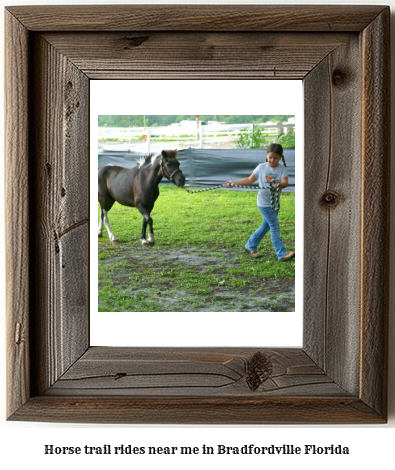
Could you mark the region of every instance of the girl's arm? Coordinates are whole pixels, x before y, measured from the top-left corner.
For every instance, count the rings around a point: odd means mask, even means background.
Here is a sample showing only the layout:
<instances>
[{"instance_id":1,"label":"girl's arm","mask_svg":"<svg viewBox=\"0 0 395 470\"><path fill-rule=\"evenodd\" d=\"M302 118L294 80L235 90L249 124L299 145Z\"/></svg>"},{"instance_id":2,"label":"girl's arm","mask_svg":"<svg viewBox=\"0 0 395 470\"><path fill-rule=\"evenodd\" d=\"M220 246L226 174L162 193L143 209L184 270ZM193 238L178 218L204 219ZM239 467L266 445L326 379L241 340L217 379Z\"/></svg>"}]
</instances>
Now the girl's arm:
<instances>
[{"instance_id":1,"label":"girl's arm","mask_svg":"<svg viewBox=\"0 0 395 470\"><path fill-rule=\"evenodd\" d=\"M256 176L255 178L254 174L251 174L249 177L245 178L235 181L229 181L225 183L226 188L227 187L230 187L234 185L251 185L257 181Z\"/></svg>"},{"instance_id":2,"label":"girl's arm","mask_svg":"<svg viewBox=\"0 0 395 470\"><path fill-rule=\"evenodd\" d=\"M280 183L273 185L276 187L285 188L287 187L289 183L288 182L288 177L283 177L280 182Z\"/></svg>"}]
</instances>

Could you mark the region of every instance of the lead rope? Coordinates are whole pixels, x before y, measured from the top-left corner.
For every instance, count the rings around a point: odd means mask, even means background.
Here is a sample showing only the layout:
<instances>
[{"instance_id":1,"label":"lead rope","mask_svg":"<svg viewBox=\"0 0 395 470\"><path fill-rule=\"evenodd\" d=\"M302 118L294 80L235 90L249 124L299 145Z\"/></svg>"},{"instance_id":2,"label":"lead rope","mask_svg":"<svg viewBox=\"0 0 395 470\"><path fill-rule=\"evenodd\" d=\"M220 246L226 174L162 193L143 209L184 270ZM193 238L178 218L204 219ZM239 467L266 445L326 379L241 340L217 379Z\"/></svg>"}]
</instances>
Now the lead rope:
<instances>
[{"instance_id":1,"label":"lead rope","mask_svg":"<svg viewBox=\"0 0 395 470\"><path fill-rule=\"evenodd\" d=\"M270 185L270 193L271 207L273 211L275 211L279 210L280 206L280 188L278 184L276 188L274 188L273 182L271 182Z\"/></svg>"},{"instance_id":2,"label":"lead rope","mask_svg":"<svg viewBox=\"0 0 395 470\"><path fill-rule=\"evenodd\" d=\"M266 190L270 190L271 207L273 211L279 210L280 204L279 205L280 197L280 187L274 188L272 181L269 186L263 187L252 186L240 185L233 184L231 187L260 190L262 189ZM194 194L213 190L218 189L225 186L225 184L221 184L216 186L199 190L195 190L193 191L185 188L189 194Z\"/></svg>"}]
</instances>

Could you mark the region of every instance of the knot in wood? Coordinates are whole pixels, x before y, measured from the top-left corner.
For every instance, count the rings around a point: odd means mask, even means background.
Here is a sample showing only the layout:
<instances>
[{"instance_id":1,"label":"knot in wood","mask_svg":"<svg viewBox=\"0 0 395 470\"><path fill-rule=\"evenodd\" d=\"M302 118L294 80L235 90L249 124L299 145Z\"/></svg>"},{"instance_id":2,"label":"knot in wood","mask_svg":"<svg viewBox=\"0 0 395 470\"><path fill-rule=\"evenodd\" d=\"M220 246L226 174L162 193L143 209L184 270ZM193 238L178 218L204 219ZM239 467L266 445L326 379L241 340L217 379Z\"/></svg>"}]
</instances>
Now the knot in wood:
<instances>
[{"instance_id":1,"label":"knot in wood","mask_svg":"<svg viewBox=\"0 0 395 470\"><path fill-rule=\"evenodd\" d=\"M335 207L339 204L340 198L339 194L334 191L330 190L327 190L322 196L320 201L323 206L328 207Z\"/></svg>"},{"instance_id":2,"label":"knot in wood","mask_svg":"<svg viewBox=\"0 0 395 470\"><path fill-rule=\"evenodd\" d=\"M126 36L125 38L127 42L127 45L124 46L124 50L128 50L132 48L138 47L143 44L148 40L149 40L149 36L140 36L136 37L130 36Z\"/></svg>"},{"instance_id":3,"label":"knot in wood","mask_svg":"<svg viewBox=\"0 0 395 470\"><path fill-rule=\"evenodd\" d=\"M273 365L270 357L258 351L247 361L246 378L247 384L251 391L256 391L260 385L270 377L273 371Z\"/></svg>"},{"instance_id":4,"label":"knot in wood","mask_svg":"<svg viewBox=\"0 0 395 470\"><path fill-rule=\"evenodd\" d=\"M340 69L341 68L337 68L333 71L332 76L332 81L333 85L338 86L344 86L348 81L349 75L346 70Z\"/></svg>"}]
</instances>

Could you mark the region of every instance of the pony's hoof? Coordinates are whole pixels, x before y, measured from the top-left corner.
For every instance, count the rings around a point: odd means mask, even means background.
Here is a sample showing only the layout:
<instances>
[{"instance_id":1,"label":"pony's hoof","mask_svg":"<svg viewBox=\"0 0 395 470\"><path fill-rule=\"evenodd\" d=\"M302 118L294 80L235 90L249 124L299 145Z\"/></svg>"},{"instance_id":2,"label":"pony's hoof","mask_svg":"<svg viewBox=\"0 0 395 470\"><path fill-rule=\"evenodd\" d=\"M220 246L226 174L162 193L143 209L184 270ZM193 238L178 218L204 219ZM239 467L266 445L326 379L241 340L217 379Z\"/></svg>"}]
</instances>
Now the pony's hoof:
<instances>
[{"instance_id":1,"label":"pony's hoof","mask_svg":"<svg viewBox=\"0 0 395 470\"><path fill-rule=\"evenodd\" d=\"M112 239L111 240L112 245L113 244L117 244L118 243L118 239L114 238Z\"/></svg>"},{"instance_id":2,"label":"pony's hoof","mask_svg":"<svg viewBox=\"0 0 395 470\"><path fill-rule=\"evenodd\" d=\"M154 244L154 240L146 239L141 239L141 244L144 246L153 246Z\"/></svg>"}]
</instances>

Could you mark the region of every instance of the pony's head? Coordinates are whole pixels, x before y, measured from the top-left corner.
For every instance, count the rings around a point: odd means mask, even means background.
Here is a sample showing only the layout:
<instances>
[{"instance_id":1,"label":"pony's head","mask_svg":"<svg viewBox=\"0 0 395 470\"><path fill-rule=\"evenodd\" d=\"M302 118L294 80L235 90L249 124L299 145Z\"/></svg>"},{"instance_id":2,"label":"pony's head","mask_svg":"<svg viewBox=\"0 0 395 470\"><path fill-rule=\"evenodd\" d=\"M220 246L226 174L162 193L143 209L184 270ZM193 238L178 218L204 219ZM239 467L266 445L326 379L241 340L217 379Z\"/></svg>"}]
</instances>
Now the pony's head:
<instances>
[{"instance_id":1,"label":"pony's head","mask_svg":"<svg viewBox=\"0 0 395 470\"><path fill-rule=\"evenodd\" d=\"M185 178L180 168L180 164L177 158L178 153L177 150L162 150L160 157L160 162L163 176L165 177L179 187L184 188L185 184Z\"/></svg>"}]
</instances>

